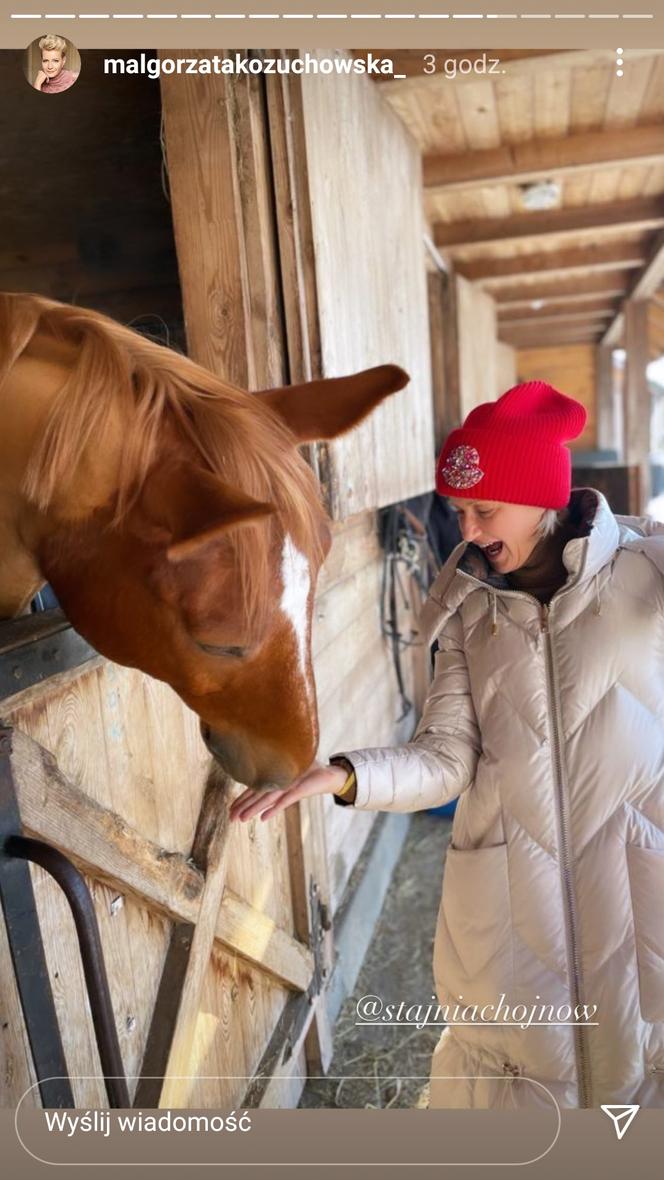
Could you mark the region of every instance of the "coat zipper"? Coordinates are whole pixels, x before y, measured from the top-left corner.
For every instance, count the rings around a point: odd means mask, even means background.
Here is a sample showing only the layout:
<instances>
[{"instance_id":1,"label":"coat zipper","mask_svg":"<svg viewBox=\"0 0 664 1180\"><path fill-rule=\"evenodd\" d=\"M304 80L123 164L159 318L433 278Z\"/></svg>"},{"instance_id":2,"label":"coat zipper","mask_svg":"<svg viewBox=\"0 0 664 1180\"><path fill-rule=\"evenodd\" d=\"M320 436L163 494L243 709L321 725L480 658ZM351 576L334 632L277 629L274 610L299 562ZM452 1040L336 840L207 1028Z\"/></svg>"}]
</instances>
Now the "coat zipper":
<instances>
[{"instance_id":1,"label":"coat zipper","mask_svg":"<svg viewBox=\"0 0 664 1180\"><path fill-rule=\"evenodd\" d=\"M560 824L560 840L565 902L565 913L572 964L572 990L578 1010L580 1003L580 969L578 951L577 931L578 927L569 853L569 830L563 786L562 763L560 748L559 708L554 669L553 649L549 627L550 604L541 603L535 596L524 592L500 589L500 593L507 596L523 598L535 603L540 611L540 629L546 635L547 665L547 676L550 688L549 714L554 741L554 763L556 774L556 794ZM574 1029L580 1104L581 1108L589 1108L589 1075L583 1027L577 1024ZM488 584L457 568L457 573L485 589ZM550 603L565 591L559 590L552 596Z\"/></svg>"},{"instance_id":2,"label":"coat zipper","mask_svg":"<svg viewBox=\"0 0 664 1180\"><path fill-rule=\"evenodd\" d=\"M549 609L546 603L541 603L541 628L546 637L547 661L547 673L549 678L552 707L552 731L554 739L554 759L558 797L561 839L561 858L565 895L567 903L568 932L572 962L573 989L576 1012L580 1010L580 969L577 933L578 925L569 851L569 833L567 807L563 783L562 758L560 744L560 715L551 636L549 625ZM589 1082L584 1030L580 1024L574 1026L579 1081L580 1107L589 1108Z\"/></svg>"}]
</instances>

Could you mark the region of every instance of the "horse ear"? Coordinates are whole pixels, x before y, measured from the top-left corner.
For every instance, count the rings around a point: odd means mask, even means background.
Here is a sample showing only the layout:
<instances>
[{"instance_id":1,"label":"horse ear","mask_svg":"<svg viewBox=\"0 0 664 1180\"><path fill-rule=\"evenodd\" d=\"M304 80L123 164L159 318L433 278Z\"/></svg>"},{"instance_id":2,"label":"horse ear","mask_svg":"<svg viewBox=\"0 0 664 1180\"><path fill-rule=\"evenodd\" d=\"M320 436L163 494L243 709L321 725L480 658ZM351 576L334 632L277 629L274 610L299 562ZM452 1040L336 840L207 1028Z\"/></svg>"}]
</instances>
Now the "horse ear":
<instances>
[{"instance_id":1,"label":"horse ear","mask_svg":"<svg viewBox=\"0 0 664 1180\"><path fill-rule=\"evenodd\" d=\"M300 443L334 438L351 429L370 413L384 398L404 387L410 380L409 375L397 365L388 364L370 368L349 376L317 380L303 384L258 391L254 395L263 399L270 408L280 415Z\"/></svg>"},{"instance_id":2,"label":"horse ear","mask_svg":"<svg viewBox=\"0 0 664 1180\"><path fill-rule=\"evenodd\" d=\"M171 461L154 468L147 476L141 495L141 507L151 522L168 541L166 553L169 560L176 563L193 555L204 546L220 538L230 528L276 512L274 503L257 501L201 467L180 461Z\"/></svg>"}]
</instances>

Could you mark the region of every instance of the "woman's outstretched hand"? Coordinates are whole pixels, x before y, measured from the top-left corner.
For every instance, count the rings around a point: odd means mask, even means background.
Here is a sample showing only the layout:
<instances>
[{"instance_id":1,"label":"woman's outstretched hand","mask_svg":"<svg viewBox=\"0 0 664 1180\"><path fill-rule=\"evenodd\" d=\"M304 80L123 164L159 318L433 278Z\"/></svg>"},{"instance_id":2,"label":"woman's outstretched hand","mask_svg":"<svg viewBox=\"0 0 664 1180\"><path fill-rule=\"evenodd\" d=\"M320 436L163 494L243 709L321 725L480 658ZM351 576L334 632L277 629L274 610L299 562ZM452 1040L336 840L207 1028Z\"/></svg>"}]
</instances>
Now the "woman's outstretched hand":
<instances>
[{"instance_id":1,"label":"woman's outstretched hand","mask_svg":"<svg viewBox=\"0 0 664 1180\"><path fill-rule=\"evenodd\" d=\"M336 765L330 766L315 762L284 790L258 790L254 788L248 788L232 803L229 813L230 819L246 821L260 814L263 821L303 798L337 791L346 781L347 774L343 767Z\"/></svg>"}]
</instances>

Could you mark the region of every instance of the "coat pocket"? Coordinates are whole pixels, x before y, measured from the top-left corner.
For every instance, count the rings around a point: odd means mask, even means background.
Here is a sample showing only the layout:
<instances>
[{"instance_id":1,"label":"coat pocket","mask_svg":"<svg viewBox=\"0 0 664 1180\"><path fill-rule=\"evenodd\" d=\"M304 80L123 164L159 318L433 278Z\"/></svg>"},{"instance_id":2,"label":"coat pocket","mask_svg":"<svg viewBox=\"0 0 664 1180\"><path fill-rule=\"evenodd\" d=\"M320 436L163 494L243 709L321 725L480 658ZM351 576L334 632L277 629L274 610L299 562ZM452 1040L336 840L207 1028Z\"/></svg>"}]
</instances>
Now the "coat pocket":
<instances>
[{"instance_id":1,"label":"coat pocket","mask_svg":"<svg viewBox=\"0 0 664 1180\"><path fill-rule=\"evenodd\" d=\"M634 922L640 1005L641 1014L646 1021L653 1022L664 1020L664 849L649 848L627 843L626 848L629 880Z\"/></svg>"},{"instance_id":2,"label":"coat pocket","mask_svg":"<svg viewBox=\"0 0 664 1180\"><path fill-rule=\"evenodd\" d=\"M470 850L448 848L445 862L441 902L439 907L434 946L434 977L440 1001L452 1004L461 999L463 1004L498 1004L503 992L508 998L514 983L513 943L507 845L503 844Z\"/></svg>"}]
</instances>

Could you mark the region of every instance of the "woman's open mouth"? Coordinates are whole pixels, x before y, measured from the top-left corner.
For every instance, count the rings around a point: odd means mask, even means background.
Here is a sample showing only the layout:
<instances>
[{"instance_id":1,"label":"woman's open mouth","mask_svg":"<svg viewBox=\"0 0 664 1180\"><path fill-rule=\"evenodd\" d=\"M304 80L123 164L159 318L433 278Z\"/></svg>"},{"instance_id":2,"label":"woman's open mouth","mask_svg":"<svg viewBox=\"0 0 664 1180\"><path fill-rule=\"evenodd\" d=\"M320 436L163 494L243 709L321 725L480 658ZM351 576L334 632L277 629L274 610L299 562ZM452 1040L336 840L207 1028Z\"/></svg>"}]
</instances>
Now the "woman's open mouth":
<instances>
[{"instance_id":1,"label":"woman's open mouth","mask_svg":"<svg viewBox=\"0 0 664 1180\"><path fill-rule=\"evenodd\" d=\"M503 542L497 541L483 548L483 552L491 559L497 558L501 552L503 547Z\"/></svg>"}]
</instances>

